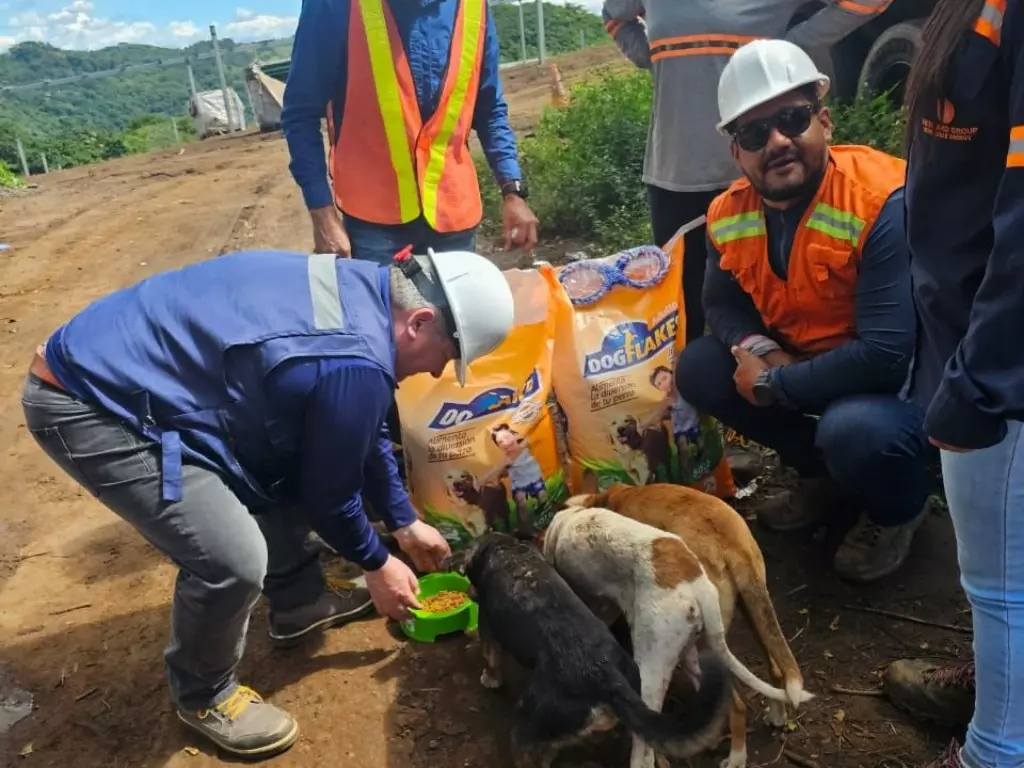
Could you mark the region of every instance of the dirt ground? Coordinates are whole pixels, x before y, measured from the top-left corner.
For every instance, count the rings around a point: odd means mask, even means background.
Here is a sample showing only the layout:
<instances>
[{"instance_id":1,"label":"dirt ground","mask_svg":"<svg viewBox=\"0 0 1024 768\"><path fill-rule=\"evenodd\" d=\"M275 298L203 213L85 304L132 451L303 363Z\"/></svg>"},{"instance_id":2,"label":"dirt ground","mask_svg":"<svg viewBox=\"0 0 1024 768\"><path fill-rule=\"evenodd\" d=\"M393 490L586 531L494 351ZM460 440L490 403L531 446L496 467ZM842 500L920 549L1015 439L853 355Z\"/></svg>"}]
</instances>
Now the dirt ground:
<instances>
[{"instance_id":1,"label":"dirt ground","mask_svg":"<svg viewBox=\"0 0 1024 768\"><path fill-rule=\"evenodd\" d=\"M34 695L34 712L0 736L0 765L129 768L221 766L223 759L180 727L168 699L160 654L167 637L169 603L175 571L147 543L59 472L26 433L18 396L32 350L54 327L93 298L160 270L247 247L309 248L310 237L299 193L288 173L286 148L279 134L225 139L50 175L28 194L0 199L0 241L14 247L0 254L0 545L0 725L12 692L22 688ZM922 527L911 560L900 574L870 587L847 587L828 568L836 533L777 536L756 530L768 563L770 587L783 626L816 698L784 736L751 718L750 766L788 765L782 746L822 767L920 766L950 735L922 730L876 696L834 693L832 685L872 692L884 664L910 654L962 660L970 653L970 635L866 613L858 608L879 608L958 626L970 625L958 584L954 545L948 515L938 512ZM271 651L263 606L255 611L241 677L301 720L300 742L274 765L310 767L415 768L510 766L506 742L511 707L505 696L481 688L476 640L459 636L430 647L402 640L379 618L331 631L318 642L289 652ZM620 734L563 765L624 766L629 750ZM761 674L767 673L742 621L737 620L731 640L736 653ZM513 114L524 123L536 114L536 73L523 103L511 88ZM727 750L725 746L692 762L694 766L715 767ZM762 491L737 504L746 513L764 496Z\"/></svg>"}]
</instances>

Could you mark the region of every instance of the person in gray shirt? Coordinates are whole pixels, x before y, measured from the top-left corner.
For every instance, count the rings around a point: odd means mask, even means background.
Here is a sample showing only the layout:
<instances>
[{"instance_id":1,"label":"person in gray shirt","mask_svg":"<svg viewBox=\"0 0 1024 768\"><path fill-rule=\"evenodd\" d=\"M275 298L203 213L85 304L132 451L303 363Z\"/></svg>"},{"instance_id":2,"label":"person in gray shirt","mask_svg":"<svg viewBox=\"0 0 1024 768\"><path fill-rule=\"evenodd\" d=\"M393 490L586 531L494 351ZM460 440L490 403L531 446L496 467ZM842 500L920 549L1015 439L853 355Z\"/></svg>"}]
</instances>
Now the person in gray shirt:
<instances>
[{"instance_id":1,"label":"person in gray shirt","mask_svg":"<svg viewBox=\"0 0 1024 768\"><path fill-rule=\"evenodd\" d=\"M662 248L681 226L705 213L711 201L735 180L738 172L730 154L728 139L715 132L718 81L734 50L756 38L784 38L811 52L826 48L883 12L893 0L825 0L825 7L787 32L787 25L804 0L605 0L602 13L606 28L627 58L638 67L652 71L654 96L642 179L647 186L655 244ZM704 226L688 232L685 243L684 288L687 342L704 335L705 323L701 300L706 258Z\"/></svg>"}]
</instances>

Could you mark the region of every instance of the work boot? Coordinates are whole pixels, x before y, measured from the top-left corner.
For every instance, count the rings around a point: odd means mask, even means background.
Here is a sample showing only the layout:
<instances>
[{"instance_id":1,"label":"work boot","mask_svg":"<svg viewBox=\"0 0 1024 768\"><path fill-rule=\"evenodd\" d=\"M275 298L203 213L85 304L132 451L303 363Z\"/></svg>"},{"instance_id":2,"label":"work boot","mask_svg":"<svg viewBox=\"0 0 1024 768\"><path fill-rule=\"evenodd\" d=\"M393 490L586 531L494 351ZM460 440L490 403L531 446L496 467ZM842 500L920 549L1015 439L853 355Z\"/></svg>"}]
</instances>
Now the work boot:
<instances>
[{"instance_id":1,"label":"work boot","mask_svg":"<svg viewBox=\"0 0 1024 768\"><path fill-rule=\"evenodd\" d=\"M909 553L914 534L923 522L926 515L924 511L912 520L901 525L882 527L870 520L866 515L862 515L855 527L847 534L834 556L834 569L839 576L850 581L865 583L890 575L902 566Z\"/></svg>"},{"instance_id":2,"label":"work boot","mask_svg":"<svg viewBox=\"0 0 1024 768\"><path fill-rule=\"evenodd\" d=\"M819 520L824 512L838 503L842 495L836 483L830 478L801 478L796 489L787 491L767 499L757 508L756 515L759 523L770 530L781 532L793 531L808 527Z\"/></svg>"},{"instance_id":3,"label":"work boot","mask_svg":"<svg viewBox=\"0 0 1024 768\"><path fill-rule=\"evenodd\" d=\"M299 728L295 719L284 711L266 702L253 690L244 686L238 686L226 699L212 708L189 712L178 709L178 717L184 724L208 738L223 750L240 756L253 757L264 757L277 754L286 750L297 740Z\"/></svg>"},{"instance_id":4,"label":"work boot","mask_svg":"<svg viewBox=\"0 0 1024 768\"><path fill-rule=\"evenodd\" d=\"M939 757L923 766L923 768L968 768L961 758L961 747L957 741L953 740Z\"/></svg>"},{"instance_id":5,"label":"work boot","mask_svg":"<svg viewBox=\"0 0 1024 768\"><path fill-rule=\"evenodd\" d=\"M293 646L314 632L343 624L369 612L374 607L369 592L365 585L365 578L361 576L352 581L327 579L327 587L316 602L285 611L270 611L270 638L275 645L281 647Z\"/></svg>"},{"instance_id":6,"label":"work boot","mask_svg":"<svg viewBox=\"0 0 1024 768\"><path fill-rule=\"evenodd\" d=\"M971 662L951 667L940 667L922 660L910 659L893 662L887 669L882 682L886 695L893 704L918 718L952 728L966 728L973 715L975 703L975 663Z\"/></svg>"},{"instance_id":7,"label":"work boot","mask_svg":"<svg viewBox=\"0 0 1024 768\"><path fill-rule=\"evenodd\" d=\"M736 485L741 488L758 478L763 468L763 456L755 448L731 444L727 444L725 448L725 455Z\"/></svg>"}]
</instances>

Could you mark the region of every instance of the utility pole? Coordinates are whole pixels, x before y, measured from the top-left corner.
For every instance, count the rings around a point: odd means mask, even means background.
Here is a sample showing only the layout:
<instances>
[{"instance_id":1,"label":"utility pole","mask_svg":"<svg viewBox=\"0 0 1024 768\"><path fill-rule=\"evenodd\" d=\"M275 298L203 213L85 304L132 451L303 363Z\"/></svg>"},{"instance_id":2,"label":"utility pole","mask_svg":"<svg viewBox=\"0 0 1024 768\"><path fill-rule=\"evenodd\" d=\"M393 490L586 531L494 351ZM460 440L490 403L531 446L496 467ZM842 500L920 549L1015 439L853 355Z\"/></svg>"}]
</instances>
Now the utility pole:
<instances>
[{"instance_id":1,"label":"utility pole","mask_svg":"<svg viewBox=\"0 0 1024 768\"><path fill-rule=\"evenodd\" d=\"M586 46L586 34L585 30L580 30L580 46L583 50Z\"/></svg>"},{"instance_id":2,"label":"utility pole","mask_svg":"<svg viewBox=\"0 0 1024 768\"><path fill-rule=\"evenodd\" d=\"M45 153L40 153L44 174L49 174L49 169L47 159Z\"/></svg>"},{"instance_id":3,"label":"utility pole","mask_svg":"<svg viewBox=\"0 0 1024 768\"><path fill-rule=\"evenodd\" d=\"M218 42L215 25L211 24L209 28L211 37L220 84L223 95L226 114L228 122L228 132L231 133L234 129L234 105L231 100L225 75Z\"/></svg>"},{"instance_id":4,"label":"utility pole","mask_svg":"<svg viewBox=\"0 0 1024 768\"><path fill-rule=\"evenodd\" d=\"M190 94L193 102L197 102L197 88L194 73L190 59L186 59L186 64L190 88Z\"/></svg>"},{"instance_id":5,"label":"utility pole","mask_svg":"<svg viewBox=\"0 0 1024 768\"><path fill-rule=\"evenodd\" d=\"M527 53L525 29L525 25L523 0L518 0L519 29L520 35L521 61L526 61L527 57Z\"/></svg>"},{"instance_id":6,"label":"utility pole","mask_svg":"<svg viewBox=\"0 0 1024 768\"><path fill-rule=\"evenodd\" d=\"M543 64L546 58L545 41L545 32L544 17L543 0L536 0L537 11L538 61Z\"/></svg>"},{"instance_id":7,"label":"utility pole","mask_svg":"<svg viewBox=\"0 0 1024 768\"><path fill-rule=\"evenodd\" d=\"M24 177L29 178L31 174L30 174L23 146L20 137L16 137L16 147L21 164Z\"/></svg>"}]
</instances>

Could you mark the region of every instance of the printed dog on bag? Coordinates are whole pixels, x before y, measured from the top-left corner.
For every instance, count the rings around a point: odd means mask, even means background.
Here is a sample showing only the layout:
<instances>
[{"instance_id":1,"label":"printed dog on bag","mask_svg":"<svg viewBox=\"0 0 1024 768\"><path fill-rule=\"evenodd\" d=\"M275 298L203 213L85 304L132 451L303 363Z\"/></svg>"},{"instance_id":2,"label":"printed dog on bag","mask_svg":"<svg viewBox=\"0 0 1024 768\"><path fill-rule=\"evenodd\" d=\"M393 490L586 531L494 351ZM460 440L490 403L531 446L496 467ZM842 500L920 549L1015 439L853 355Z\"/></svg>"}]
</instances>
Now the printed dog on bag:
<instances>
[{"instance_id":1,"label":"printed dog on bag","mask_svg":"<svg viewBox=\"0 0 1024 768\"><path fill-rule=\"evenodd\" d=\"M458 549L492 529L532 536L548 524L556 506L569 494L559 454L554 424L545 405L551 390L555 328L560 316L572 310L552 268L544 265L538 269L505 271L516 303L514 328L499 349L471 364L465 388L459 386L450 364L438 380L425 373L405 380L396 392L412 502L421 516L437 528Z\"/></svg>"},{"instance_id":2,"label":"printed dog on bag","mask_svg":"<svg viewBox=\"0 0 1024 768\"><path fill-rule=\"evenodd\" d=\"M735 494L735 484L724 455L724 442L715 421L701 417L675 392L674 363L685 342L683 295L681 285L684 240L680 231L663 250L652 247L635 248L607 258L578 261L562 268L558 275L573 308L558 325L553 370L555 396L566 417L570 464L570 484L574 491L600 491L619 481L637 486L666 482L688 485L725 498Z\"/></svg>"}]
</instances>

